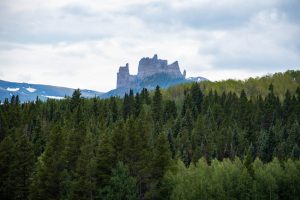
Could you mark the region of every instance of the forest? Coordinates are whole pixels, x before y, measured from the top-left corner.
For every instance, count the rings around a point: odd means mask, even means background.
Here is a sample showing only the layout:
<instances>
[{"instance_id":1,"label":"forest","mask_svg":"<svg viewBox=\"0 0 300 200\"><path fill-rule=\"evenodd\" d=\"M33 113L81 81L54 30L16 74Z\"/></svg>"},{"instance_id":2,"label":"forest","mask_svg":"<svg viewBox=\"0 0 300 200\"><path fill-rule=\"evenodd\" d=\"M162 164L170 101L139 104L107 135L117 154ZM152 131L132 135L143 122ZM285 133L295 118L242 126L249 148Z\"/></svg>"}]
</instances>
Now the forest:
<instances>
[{"instance_id":1,"label":"forest","mask_svg":"<svg viewBox=\"0 0 300 200\"><path fill-rule=\"evenodd\" d=\"M0 199L52 199L113 200L156 199L300 199L300 98L300 71L288 71L270 76L249 80L245 82L235 81L193 83L174 87L165 90L157 86L154 92L145 89L135 94L131 91L123 97L111 97L107 99L94 98L90 99L82 98L80 90L75 90L72 96L61 100L48 99L45 103L37 98L34 102L20 103L19 96L13 96L0 104Z\"/></svg>"}]
</instances>

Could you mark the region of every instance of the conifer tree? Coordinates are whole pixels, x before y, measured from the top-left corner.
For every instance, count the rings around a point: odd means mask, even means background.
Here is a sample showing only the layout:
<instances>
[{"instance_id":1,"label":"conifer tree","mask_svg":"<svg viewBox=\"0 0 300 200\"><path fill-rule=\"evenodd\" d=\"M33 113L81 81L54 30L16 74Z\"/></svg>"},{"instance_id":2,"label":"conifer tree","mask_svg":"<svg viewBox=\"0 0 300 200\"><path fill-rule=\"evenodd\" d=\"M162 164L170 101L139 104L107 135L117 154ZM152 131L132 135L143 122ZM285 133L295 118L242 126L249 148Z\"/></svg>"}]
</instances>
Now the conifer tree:
<instances>
[{"instance_id":1,"label":"conifer tree","mask_svg":"<svg viewBox=\"0 0 300 200\"><path fill-rule=\"evenodd\" d=\"M139 93L136 93L134 104L134 112L136 118L140 113L142 108L142 101Z\"/></svg>"},{"instance_id":2,"label":"conifer tree","mask_svg":"<svg viewBox=\"0 0 300 200\"><path fill-rule=\"evenodd\" d=\"M192 84L191 89L191 96L193 100L193 102L196 107L198 112L201 112L201 110L203 99L203 94L198 83L197 84L196 82Z\"/></svg>"},{"instance_id":3,"label":"conifer tree","mask_svg":"<svg viewBox=\"0 0 300 200\"><path fill-rule=\"evenodd\" d=\"M65 147L65 142L64 135L60 127L56 126L53 129L49 137L44 153L39 157L35 173L34 173L30 191L30 199L58 199L62 198L66 189L65 184L66 178L67 176L65 168L65 162L62 155Z\"/></svg>"},{"instance_id":4,"label":"conifer tree","mask_svg":"<svg viewBox=\"0 0 300 200\"><path fill-rule=\"evenodd\" d=\"M0 199L6 199L11 200L9 199L14 199L14 190L15 184L12 178L15 175L11 172L13 172L13 167L15 158L15 146L11 137L7 136L1 141L0 146L0 195Z\"/></svg>"},{"instance_id":5,"label":"conifer tree","mask_svg":"<svg viewBox=\"0 0 300 200\"><path fill-rule=\"evenodd\" d=\"M151 179L153 179L151 184L151 188L149 192L145 195L150 199L159 199L161 191L162 181L163 177L165 173L169 168L171 164L171 154L167 138L166 137L163 133L160 133L156 141L154 148L152 165L151 166L152 172Z\"/></svg>"},{"instance_id":6,"label":"conifer tree","mask_svg":"<svg viewBox=\"0 0 300 200\"><path fill-rule=\"evenodd\" d=\"M114 160L113 150L112 147L111 140L107 132L104 132L100 137L98 142L98 146L96 148L96 170L97 172L96 177L97 185L100 191L104 186L108 184L111 173L112 168L115 166L116 160Z\"/></svg>"},{"instance_id":7,"label":"conifer tree","mask_svg":"<svg viewBox=\"0 0 300 200\"><path fill-rule=\"evenodd\" d=\"M121 162L118 162L116 166L117 167L112 170L112 175L110 179L109 184L105 189L105 193L106 193L103 199L108 200L137 200L136 183L136 179L131 176L130 176L128 167Z\"/></svg>"},{"instance_id":8,"label":"conifer tree","mask_svg":"<svg viewBox=\"0 0 300 200\"><path fill-rule=\"evenodd\" d=\"M80 149L80 154L78 159L77 162L74 174L74 179L71 184L71 194L69 195L69 199L80 199L85 200L83 199L90 200L95 199L96 191L96 164L94 148L95 148L94 142L94 138L90 132L88 132L85 139L84 143Z\"/></svg>"},{"instance_id":9,"label":"conifer tree","mask_svg":"<svg viewBox=\"0 0 300 200\"><path fill-rule=\"evenodd\" d=\"M11 192L14 192L14 198L17 199L28 199L29 192L30 178L33 170L35 158L34 157L34 153L32 145L28 138L25 134L17 134L17 140L15 144L15 148L14 152L15 152L13 165L12 166L12 176L11 178L14 183L14 190Z\"/></svg>"},{"instance_id":10,"label":"conifer tree","mask_svg":"<svg viewBox=\"0 0 300 200\"><path fill-rule=\"evenodd\" d=\"M155 90L155 91L152 102L152 113L153 119L155 126L155 130L157 133L161 131L162 119L163 106L162 101L162 95L160 91L160 87L158 85Z\"/></svg>"},{"instance_id":11,"label":"conifer tree","mask_svg":"<svg viewBox=\"0 0 300 200\"><path fill-rule=\"evenodd\" d=\"M155 90L154 97L153 95L152 111L153 118L154 122L159 122L161 121L162 113L162 95L160 91L160 87L158 85Z\"/></svg>"}]
</instances>

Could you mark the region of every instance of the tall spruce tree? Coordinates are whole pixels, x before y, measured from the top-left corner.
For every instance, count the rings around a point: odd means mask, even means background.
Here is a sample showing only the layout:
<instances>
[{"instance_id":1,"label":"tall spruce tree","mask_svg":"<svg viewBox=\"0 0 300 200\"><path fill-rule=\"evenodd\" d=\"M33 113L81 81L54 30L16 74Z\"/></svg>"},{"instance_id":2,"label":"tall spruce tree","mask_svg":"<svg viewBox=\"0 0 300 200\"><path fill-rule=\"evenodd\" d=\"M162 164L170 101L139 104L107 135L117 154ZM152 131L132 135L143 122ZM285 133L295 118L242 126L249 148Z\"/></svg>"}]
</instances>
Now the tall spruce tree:
<instances>
[{"instance_id":1,"label":"tall spruce tree","mask_svg":"<svg viewBox=\"0 0 300 200\"><path fill-rule=\"evenodd\" d=\"M153 119L155 126L155 130L157 133L161 131L162 121L163 104L162 103L162 95L160 91L160 87L158 85L155 90L155 91L152 102L152 113Z\"/></svg>"},{"instance_id":2,"label":"tall spruce tree","mask_svg":"<svg viewBox=\"0 0 300 200\"><path fill-rule=\"evenodd\" d=\"M13 167L15 158L15 146L11 136L8 136L4 138L4 139L0 144L0 172L1 170L0 177L0 198L3 199L8 199L6 200L14 199L14 194L15 184L12 178L14 176L13 171Z\"/></svg>"},{"instance_id":3,"label":"tall spruce tree","mask_svg":"<svg viewBox=\"0 0 300 200\"><path fill-rule=\"evenodd\" d=\"M36 170L33 176L30 193L30 199L58 199L62 198L65 194L66 190L66 186L65 185L67 174L66 174L64 157L62 157L65 146L65 138L62 130L57 124L53 129L50 135L44 152L39 158L37 163Z\"/></svg>"},{"instance_id":4,"label":"tall spruce tree","mask_svg":"<svg viewBox=\"0 0 300 200\"><path fill-rule=\"evenodd\" d=\"M17 134L17 136L15 146L15 150L14 161L12 167L12 176L11 178L14 183L14 190L12 191L14 194L14 199L28 199L29 192L30 180L34 165L35 160L33 148L32 143L31 143L26 135L21 133L22 134Z\"/></svg>"},{"instance_id":5,"label":"tall spruce tree","mask_svg":"<svg viewBox=\"0 0 300 200\"><path fill-rule=\"evenodd\" d=\"M95 141L93 135L89 132L88 132L85 139L84 143L81 147L80 150L80 154L76 164L75 172L74 173L74 177L71 184L70 193L68 196L69 199L73 199L92 200L96 198L96 173L97 175L96 166L96 162L94 148L95 150Z\"/></svg>"},{"instance_id":6,"label":"tall spruce tree","mask_svg":"<svg viewBox=\"0 0 300 200\"><path fill-rule=\"evenodd\" d=\"M137 200L138 198L136 186L136 180L134 177L130 176L128 167L123 163L122 162L118 162L116 166L117 167L112 170L112 175L109 182L109 185L105 188L104 195L103 199L108 200Z\"/></svg>"}]
</instances>

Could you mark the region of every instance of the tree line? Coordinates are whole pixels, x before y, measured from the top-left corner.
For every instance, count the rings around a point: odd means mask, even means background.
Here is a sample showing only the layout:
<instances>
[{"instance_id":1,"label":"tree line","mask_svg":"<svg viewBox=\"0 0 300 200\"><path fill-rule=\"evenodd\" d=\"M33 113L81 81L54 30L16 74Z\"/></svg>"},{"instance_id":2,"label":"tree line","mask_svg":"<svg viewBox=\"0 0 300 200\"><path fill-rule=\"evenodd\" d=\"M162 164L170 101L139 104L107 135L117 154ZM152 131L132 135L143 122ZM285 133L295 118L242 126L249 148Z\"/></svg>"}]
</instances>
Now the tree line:
<instances>
[{"instance_id":1,"label":"tree line","mask_svg":"<svg viewBox=\"0 0 300 200\"><path fill-rule=\"evenodd\" d=\"M221 94L212 90L205 94L199 84L195 83L185 89L182 103L164 97L159 86L153 93L145 89L135 95L132 90L122 98L114 97L107 99L83 99L79 90L75 90L72 96L62 100L49 99L44 103L37 98L34 102L20 103L19 96L13 96L10 100L6 99L0 107L0 199L7 199L295 199L299 198L300 166L299 160L300 152L300 87L294 92L286 90L282 101L274 92L274 86L270 84L265 98L258 94L255 99L249 98L243 89L240 93L230 92Z\"/></svg>"}]
</instances>

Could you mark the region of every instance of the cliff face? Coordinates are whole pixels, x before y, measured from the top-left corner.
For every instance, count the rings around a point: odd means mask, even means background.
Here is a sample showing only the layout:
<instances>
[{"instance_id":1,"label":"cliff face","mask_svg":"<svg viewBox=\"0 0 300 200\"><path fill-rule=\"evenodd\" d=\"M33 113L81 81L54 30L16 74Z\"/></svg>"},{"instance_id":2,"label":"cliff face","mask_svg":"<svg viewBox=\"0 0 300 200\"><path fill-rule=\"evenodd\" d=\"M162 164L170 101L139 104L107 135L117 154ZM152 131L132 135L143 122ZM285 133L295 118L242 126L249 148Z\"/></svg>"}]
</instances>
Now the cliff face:
<instances>
[{"instance_id":1,"label":"cliff face","mask_svg":"<svg viewBox=\"0 0 300 200\"><path fill-rule=\"evenodd\" d=\"M127 63L124 67L121 66L117 75L117 88L132 88L141 87L140 83L141 83L148 77L150 77L161 74L165 74L169 79L185 79L185 72L182 74L179 67L178 60L173 63L169 65L167 60L158 59L156 53L153 57L154 58L145 57L147 58L142 58L139 62L138 70L138 74L136 75L130 75L129 72L129 67Z\"/></svg>"},{"instance_id":2,"label":"cliff face","mask_svg":"<svg viewBox=\"0 0 300 200\"><path fill-rule=\"evenodd\" d=\"M129 67L128 62L125 66L121 66L119 69L119 72L117 74L117 88L124 87L129 83L130 76L129 71Z\"/></svg>"}]
</instances>

